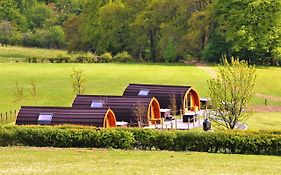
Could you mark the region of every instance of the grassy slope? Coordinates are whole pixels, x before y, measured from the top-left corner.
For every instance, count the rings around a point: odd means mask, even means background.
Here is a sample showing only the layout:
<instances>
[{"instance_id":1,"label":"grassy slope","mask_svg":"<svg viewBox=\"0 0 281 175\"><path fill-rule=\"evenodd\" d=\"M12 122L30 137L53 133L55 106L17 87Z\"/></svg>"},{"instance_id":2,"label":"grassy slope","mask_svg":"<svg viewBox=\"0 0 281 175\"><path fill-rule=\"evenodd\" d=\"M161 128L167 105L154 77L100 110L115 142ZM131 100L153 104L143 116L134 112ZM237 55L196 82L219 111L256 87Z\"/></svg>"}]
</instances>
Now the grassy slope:
<instances>
[{"instance_id":1,"label":"grassy slope","mask_svg":"<svg viewBox=\"0 0 281 175\"><path fill-rule=\"evenodd\" d=\"M14 98L13 96L15 85L15 81L19 81L19 83L25 87L25 93L30 99L30 80L34 80L37 84L39 89L39 98L38 105L66 106L70 106L74 96L71 87L70 71L75 67L82 67L86 72L88 82L87 87L87 94L96 94L121 95L124 89L128 83L149 83L172 84L193 85L199 91L201 96L207 96L207 84L206 80L211 78L209 74L203 70L190 66L183 65L145 64L32 64L22 63L18 64L6 63L0 63L0 112L16 109L17 105L13 103ZM263 94L281 97L281 76L279 76L281 72L281 68L265 67L257 67L257 82L256 91ZM60 54L66 54L66 51L16 47L0 47L0 62L6 62L10 60L18 60L33 56L40 57L54 57ZM254 123L260 123L254 127L261 128L278 128L281 122L281 113L258 113L248 120L249 126L253 126ZM263 104L265 99L254 97L253 104ZM268 99L268 105L281 105L281 101L275 101ZM24 102L24 105L33 105L33 101L29 99ZM270 121L264 120L270 117Z\"/></svg>"},{"instance_id":2,"label":"grassy slope","mask_svg":"<svg viewBox=\"0 0 281 175\"><path fill-rule=\"evenodd\" d=\"M247 123L250 129L281 129L281 112L272 112L268 113L255 113L248 119L246 123Z\"/></svg>"},{"instance_id":3,"label":"grassy slope","mask_svg":"<svg viewBox=\"0 0 281 175\"><path fill-rule=\"evenodd\" d=\"M17 81L24 86L26 95L30 96L30 81L33 80L37 83L39 91L39 98L38 105L50 105L57 106L59 105L70 106L74 96L72 89L70 74L74 67L80 67L85 70L85 73L87 77L87 94L98 94L121 95L128 83L150 83L169 84L192 85L200 92L202 96L205 96L207 91L206 80L210 78L209 75L202 71L198 71L196 67L181 65L173 66L169 65L147 64L34 64L22 63L18 64L4 63L0 63L0 81L2 85L0 85L0 111L11 110L17 108L13 101L14 100L15 82ZM32 105L32 100L27 100L24 105Z\"/></svg>"},{"instance_id":4,"label":"grassy slope","mask_svg":"<svg viewBox=\"0 0 281 175\"><path fill-rule=\"evenodd\" d=\"M27 58L33 57L44 58L49 58L56 57L59 55L67 55L66 51L59 50L35 48L19 47L6 47L0 46L0 62L15 62L16 60L19 61L23 61Z\"/></svg>"},{"instance_id":5,"label":"grassy slope","mask_svg":"<svg viewBox=\"0 0 281 175\"><path fill-rule=\"evenodd\" d=\"M65 149L43 148L6 147L8 148L0 148L0 174L81 174L121 174L125 175L138 174L214 174L229 174L233 175L252 174L280 174L281 168L281 158L277 156L262 156L240 155L234 155L214 154L190 152L169 152L165 151L161 152L152 151L132 151L110 150L84 149Z\"/></svg>"}]
</instances>

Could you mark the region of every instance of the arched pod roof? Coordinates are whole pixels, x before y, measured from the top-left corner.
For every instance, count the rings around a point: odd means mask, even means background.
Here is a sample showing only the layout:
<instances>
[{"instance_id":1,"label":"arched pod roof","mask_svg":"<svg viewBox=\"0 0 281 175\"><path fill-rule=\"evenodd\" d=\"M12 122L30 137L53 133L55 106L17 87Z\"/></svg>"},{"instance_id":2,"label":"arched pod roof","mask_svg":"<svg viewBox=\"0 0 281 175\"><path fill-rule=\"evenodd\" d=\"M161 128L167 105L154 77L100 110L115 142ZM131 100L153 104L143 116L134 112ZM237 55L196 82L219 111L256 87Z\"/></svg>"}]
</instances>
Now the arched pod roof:
<instances>
[{"instance_id":1,"label":"arched pod roof","mask_svg":"<svg viewBox=\"0 0 281 175\"><path fill-rule=\"evenodd\" d=\"M156 118L160 118L161 117L160 112L160 107L159 103L157 99L153 97L141 98L132 97L114 96L109 96L89 95L77 95L73 102L72 107L75 108L82 108L84 109L91 108L108 107L115 111L117 121L125 121L131 123L135 123L137 122L134 111L139 104L145 108L144 116L147 116L144 120L145 123L148 123L148 121Z\"/></svg>"},{"instance_id":2,"label":"arched pod roof","mask_svg":"<svg viewBox=\"0 0 281 175\"><path fill-rule=\"evenodd\" d=\"M170 98L174 95L175 95L177 106L177 110L188 108L188 105L191 106L190 108L197 106L199 110L200 106L200 101L199 94L190 86L184 86L166 85L144 84L129 84L125 90L124 91L123 96L128 97L156 97L158 100L160 104L161 108L169 108L170 104ZM189 100L190 105L187 101L187 100Z\"/></svg>"},{"instance_id":3,"label":"arched pod roof","mask_svg":"<svg viewBox=\"0 0 281 175\"><path fill-rule=\"evenodd\" d=\"M116 120L114 112L110 108L88 109L75 109L68 107L34 107L22 106L17 116L16 123L18 125L29 125L44 124L55 125L68 124L81 125L85 125L108 128L109 127L116 127Z\"/></svg>"}]
</instances>

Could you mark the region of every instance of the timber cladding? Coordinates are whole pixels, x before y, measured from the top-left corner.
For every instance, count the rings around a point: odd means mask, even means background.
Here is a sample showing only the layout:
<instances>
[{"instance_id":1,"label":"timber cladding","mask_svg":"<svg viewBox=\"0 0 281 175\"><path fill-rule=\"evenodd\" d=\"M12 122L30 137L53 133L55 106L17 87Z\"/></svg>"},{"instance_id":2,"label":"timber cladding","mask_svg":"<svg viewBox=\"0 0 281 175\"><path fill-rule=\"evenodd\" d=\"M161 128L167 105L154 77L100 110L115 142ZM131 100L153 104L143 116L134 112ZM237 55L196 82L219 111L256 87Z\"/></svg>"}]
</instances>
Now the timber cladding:
<instances>
[{"instance_id":1,"label":"timber cladding","mask_svg":"<svg viewBox=\"0 0 281 175\"><path fill-rule=\"evenodd\" d=\"M200 100L199 95L195 89L194 89L190 86L182 86L166 85L144 84L129 84L125 90L124 91L123 96L128 97L156 97L159 102L161 106L161 108L170 108L170 98L172 98L172 96L175 96L177 108L178 112L180 109L187 110L199 110L200 108Z\"/></svg>"},{"instance_id":2,"label":"timber cladding","mask_svg":"<svg viewBox=\"0 0 281 175\"><path fill-rule=\"evenodd\" d=\"M77 95L73 102L72 107L75 108L87 109L92 108L97 108L102 107L111 108L115 113L117 121L123 121L131 123L137 123L136 114L134 111L140 105L145 109L143 114L144 118L144 123L149 124L149 121L160 119L161 116L160 111L160 105L157 99L153 97L142 98L134 97L113 96L109 96L87 95Z\"/></svg>"},{"instance_id":3,"label":"timber cladding","mask_svg":"<svg viewBox=\"0 0 281 175\"><path fill-rule=\"evenodd\" d=\"M68 124L81 125L85 125L108 128L111 127L116 127L116 120L114 112L110 108L88 109L76 109L68 107L37 107L23 106L19 111L16 121L16 125L35 125L40 124L57 125Z\"/></svg>"}]
</instances>

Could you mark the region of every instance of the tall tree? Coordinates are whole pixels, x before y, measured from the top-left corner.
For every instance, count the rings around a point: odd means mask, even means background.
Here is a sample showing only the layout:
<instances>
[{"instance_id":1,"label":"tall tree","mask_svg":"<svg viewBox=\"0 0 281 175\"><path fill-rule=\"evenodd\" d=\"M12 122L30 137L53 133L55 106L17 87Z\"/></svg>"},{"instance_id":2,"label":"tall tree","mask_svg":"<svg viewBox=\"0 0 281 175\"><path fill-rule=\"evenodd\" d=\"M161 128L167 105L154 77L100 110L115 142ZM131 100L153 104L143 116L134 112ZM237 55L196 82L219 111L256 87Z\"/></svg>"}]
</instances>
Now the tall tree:
<instances>
[{"instance_id":1,"label":"tall tree","mask_svg":"<svg viewBox=\"0 0 281 175\"><path fill-rule=\"evenodd\" d=\"M216 31L222 34L225 41L229 46L227 53L223 53L229 57L233 56L237 57L238 56L242 59L247 59L252 62L253 61L261 63L264 61L258 61L261 59L270 58L270 62L274 63L274 57L272 53L275 47L280 47L281 43L280 36L281 35L280 30L280 17L281 1L271 0L256 1L254 0L232 0L226 1L222 0L218 0L214 2L214 11L213 16L215 17L216 27Z\"/></svg>"}]
</instances>

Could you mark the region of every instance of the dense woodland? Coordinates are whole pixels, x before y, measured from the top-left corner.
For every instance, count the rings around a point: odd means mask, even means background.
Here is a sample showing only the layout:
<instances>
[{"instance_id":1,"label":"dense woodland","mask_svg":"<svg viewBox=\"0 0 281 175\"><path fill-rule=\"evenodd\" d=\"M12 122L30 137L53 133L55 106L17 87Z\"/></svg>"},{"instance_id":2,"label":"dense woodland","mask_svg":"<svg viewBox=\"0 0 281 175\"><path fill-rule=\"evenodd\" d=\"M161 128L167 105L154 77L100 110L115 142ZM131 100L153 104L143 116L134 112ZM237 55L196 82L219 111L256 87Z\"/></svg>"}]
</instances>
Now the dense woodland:
<instances>
[{"instance_id":1,"label":"dense woodland","mask_svg":"<svg viewBox=\"0 0 281 175\"><path fill-rule=\"evenodd\" d=\"M277 65L281 58L281 0L153 0L20 0L0 0L0 44L5 45L19 45L35 47L66 49L70 51L85 51L100 54L110 51L113 55L127 50L135 59L140 60L164 62L203 60L212 62L219 61L221 57L236 57L247 60L251 63Z\"/></svg>"}]
</instances>

